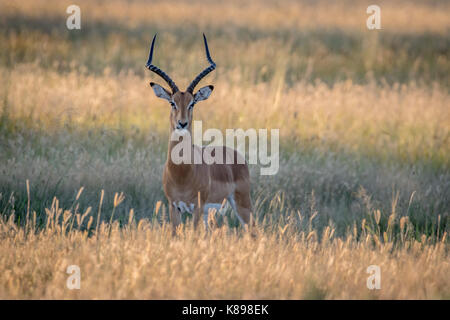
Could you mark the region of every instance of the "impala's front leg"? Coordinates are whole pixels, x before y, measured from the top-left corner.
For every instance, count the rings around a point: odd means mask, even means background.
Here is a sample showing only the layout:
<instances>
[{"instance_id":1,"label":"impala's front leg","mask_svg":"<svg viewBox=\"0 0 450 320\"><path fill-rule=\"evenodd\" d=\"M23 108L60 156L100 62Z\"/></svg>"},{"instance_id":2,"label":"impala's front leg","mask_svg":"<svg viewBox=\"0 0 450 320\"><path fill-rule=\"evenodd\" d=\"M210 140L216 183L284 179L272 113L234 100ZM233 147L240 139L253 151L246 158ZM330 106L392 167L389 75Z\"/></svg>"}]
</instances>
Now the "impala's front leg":
<instances>
[{"instance_id":1,"label":"impala's front leg","mask_svg":"<svg viewBox=\"0 0 450 320\"><path fill-rule=\"evenodd\" d=\"M175 235L177 227L181 224L181 216L180 211L176 208L172 202L172 201L169 200L169 216L171 221L172 227L172 234Z\"/></svg>"},{"instance_id":2,"label":"impala's front leg","mask_svg":"<svg viewBox=\"0 0 450 320\"><path fill-rule=\"evenodd\" d=\"M202 210L203 204L201 207L197 206L194 211L193 215L194 229L197 229L200 219L201 221L202 214Z\"/></svg>"},{"instance_id":3,"label":"impala's front leg","mask_svg":"<svg viewBox=\"0 0 450 320\"><path fill-rule=\"evenodd\" d=\"M207 193L205 192L198 192L197 197L197 201L194 212L193 211L194 228L196 229L199 223L203 216L204 210L205 200L203 199L207 199Z\"/></svg>"}]
</instances>

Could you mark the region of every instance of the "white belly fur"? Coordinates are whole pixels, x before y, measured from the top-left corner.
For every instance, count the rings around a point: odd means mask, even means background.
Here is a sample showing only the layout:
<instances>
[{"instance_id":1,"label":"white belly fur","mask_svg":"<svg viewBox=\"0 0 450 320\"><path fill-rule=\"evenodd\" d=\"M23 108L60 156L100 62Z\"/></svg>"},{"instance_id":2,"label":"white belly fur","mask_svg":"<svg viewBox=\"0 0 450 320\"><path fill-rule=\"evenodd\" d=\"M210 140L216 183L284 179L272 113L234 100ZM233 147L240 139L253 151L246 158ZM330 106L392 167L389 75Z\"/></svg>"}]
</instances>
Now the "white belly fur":
<instances>
[{"instance_id":1,"label":"white belly fur","mask_svg":"<svg viewBox=\"0 0 450 320\"><path fill-rule=\"evenodd\" d=\"M180 213L187 213L192 214L194 209L195 209L195 205L192 203L188 204L183 201L173 201L173 203L174 207L180 211ZM209 210L211 209L215 209L215 210L223 215L228 207L229 207L227 202L223 208L221 203L205 203L204 208L204 214L208 214Z\"/></svg>"},{"instance_id":2,"label":"white belly fur","mask_svg":"<svg viewBox=\"0 0 450 320\"><path fill-rule=\"evenodd\" d=\"M173 203L174 207L180 211L180 213L187 213L192 214L195 207L195 206L193 203L187 204L183 201L178 201L178 204L175 200Z\"/></svg>"},{"instance_id":3,"label":"white belly fur","mask_svg":"<svg viewBox=\"0 0 450 320\"><path fill-rule=\"evenodd\" d=\"M219 213L223 216L227 210L230 204L232 208L238 219L243 226L245 224L243 220L238 213L237 210L233 195L227 196L227 201L223 207L221 203L205 203L203 213L203 217L206 228L208 224L208 217L210 210L214 210ZM175 209L179 210L180 213L184 213L193 214L195 207L195 203L190 203L188 204L183 201L173 201L173 206L174 204Z\"/></svg>"}]
</instances>

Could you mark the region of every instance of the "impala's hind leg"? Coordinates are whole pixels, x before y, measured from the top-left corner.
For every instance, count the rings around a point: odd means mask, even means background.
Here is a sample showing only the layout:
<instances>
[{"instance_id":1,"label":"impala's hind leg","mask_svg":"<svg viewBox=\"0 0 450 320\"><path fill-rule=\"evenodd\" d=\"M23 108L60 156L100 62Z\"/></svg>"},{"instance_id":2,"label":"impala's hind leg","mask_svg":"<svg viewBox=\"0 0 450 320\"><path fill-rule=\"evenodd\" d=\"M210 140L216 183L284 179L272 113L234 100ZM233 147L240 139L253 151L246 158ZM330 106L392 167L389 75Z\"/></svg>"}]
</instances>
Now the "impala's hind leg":
<instances>
[{"instance_id":1,"label":"impala's hind leg","mask_svg":"<svg viewBox=\"0 0 450 320\"><path fill-rule=\"evenodd\" d=\"M234 211L238 219L243 227L250 224L252 209L250 197L249 193L243 193L236 191L233 195L229 195L228 200Z\"/></svg>"}]
</instances>

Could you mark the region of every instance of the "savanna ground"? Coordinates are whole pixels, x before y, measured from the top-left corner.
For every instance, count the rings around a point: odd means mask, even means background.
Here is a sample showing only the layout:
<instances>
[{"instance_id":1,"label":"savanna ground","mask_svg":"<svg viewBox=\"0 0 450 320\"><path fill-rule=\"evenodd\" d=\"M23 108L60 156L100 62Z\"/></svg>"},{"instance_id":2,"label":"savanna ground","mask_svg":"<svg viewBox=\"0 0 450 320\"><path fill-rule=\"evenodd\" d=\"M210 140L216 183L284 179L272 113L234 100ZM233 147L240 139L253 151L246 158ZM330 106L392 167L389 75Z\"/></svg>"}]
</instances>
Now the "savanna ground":
<instances>
[{"instance_id":1,"label":"savanna ground","mask_svg":"<svg viewBox=\"0 0 450 320\"><path fill-rule=\"evenodd\" d=\"M450 3L446 1L380 1L382 30L369 31L366 27L366 8L374 1L257 1L188 1L75 1L81 8L81 30L66 29L66 9L73 1L1 1L0 11L0 298L25 299L81 298L304 299L450 299L449 225L450 195L450 59ZM203 128L280 128L280 170L275 176L260 176L258 165L251 166L252 194L258 234L254 239L241 229L230 213L220 228L207 235L202 228L195 233L189 221L176 237L171 236L161 178L167 147L169 105L154 96L147 82L162 80L144 68L150 41L155 32L159 33L154 61L184 88L206 64L200 35L205 32L218 69L201 82L216 86L210 100L196 106L195 118L203 121ZM381 272L381 290L369 290L366 285L368 265L379 265ZM68 265L78 265L81 270L81 290L69 290L66 285Z\"/></svg>"}]
</instances>

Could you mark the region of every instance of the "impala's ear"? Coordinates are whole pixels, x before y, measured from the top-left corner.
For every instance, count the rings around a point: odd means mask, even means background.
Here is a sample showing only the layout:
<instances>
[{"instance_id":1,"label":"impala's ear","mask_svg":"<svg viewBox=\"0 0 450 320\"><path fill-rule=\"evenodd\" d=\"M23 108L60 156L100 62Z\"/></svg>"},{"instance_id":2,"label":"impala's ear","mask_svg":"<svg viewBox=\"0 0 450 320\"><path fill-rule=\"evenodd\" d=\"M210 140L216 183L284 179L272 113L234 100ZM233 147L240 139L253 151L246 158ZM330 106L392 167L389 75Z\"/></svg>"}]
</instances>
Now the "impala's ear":
<instances>
[{"instance_id":1,"label":"impala's ear","mask_svg":"<svg viewBox=\"0 0 450 320\"><path fill-rule=\"evenodd\" d=\"M203 87L196 92L194 96L194 101L196 104L196 102L208 99L210 95L214 88L212 85L207 86Z\"/></svg>"},{"instance_id":2,"label":"impala's ear","mask_svg":"<svg viewBox=\"0 0 450 320\"><path fill-rule=\"evenodd\" d=\"M171 94L165 89L161 86L155 83L151 82L150 81L150 86L151 86L154 92L157 97L165 99L170 102L171 100Z\"/></svg>"}]
</instances>

